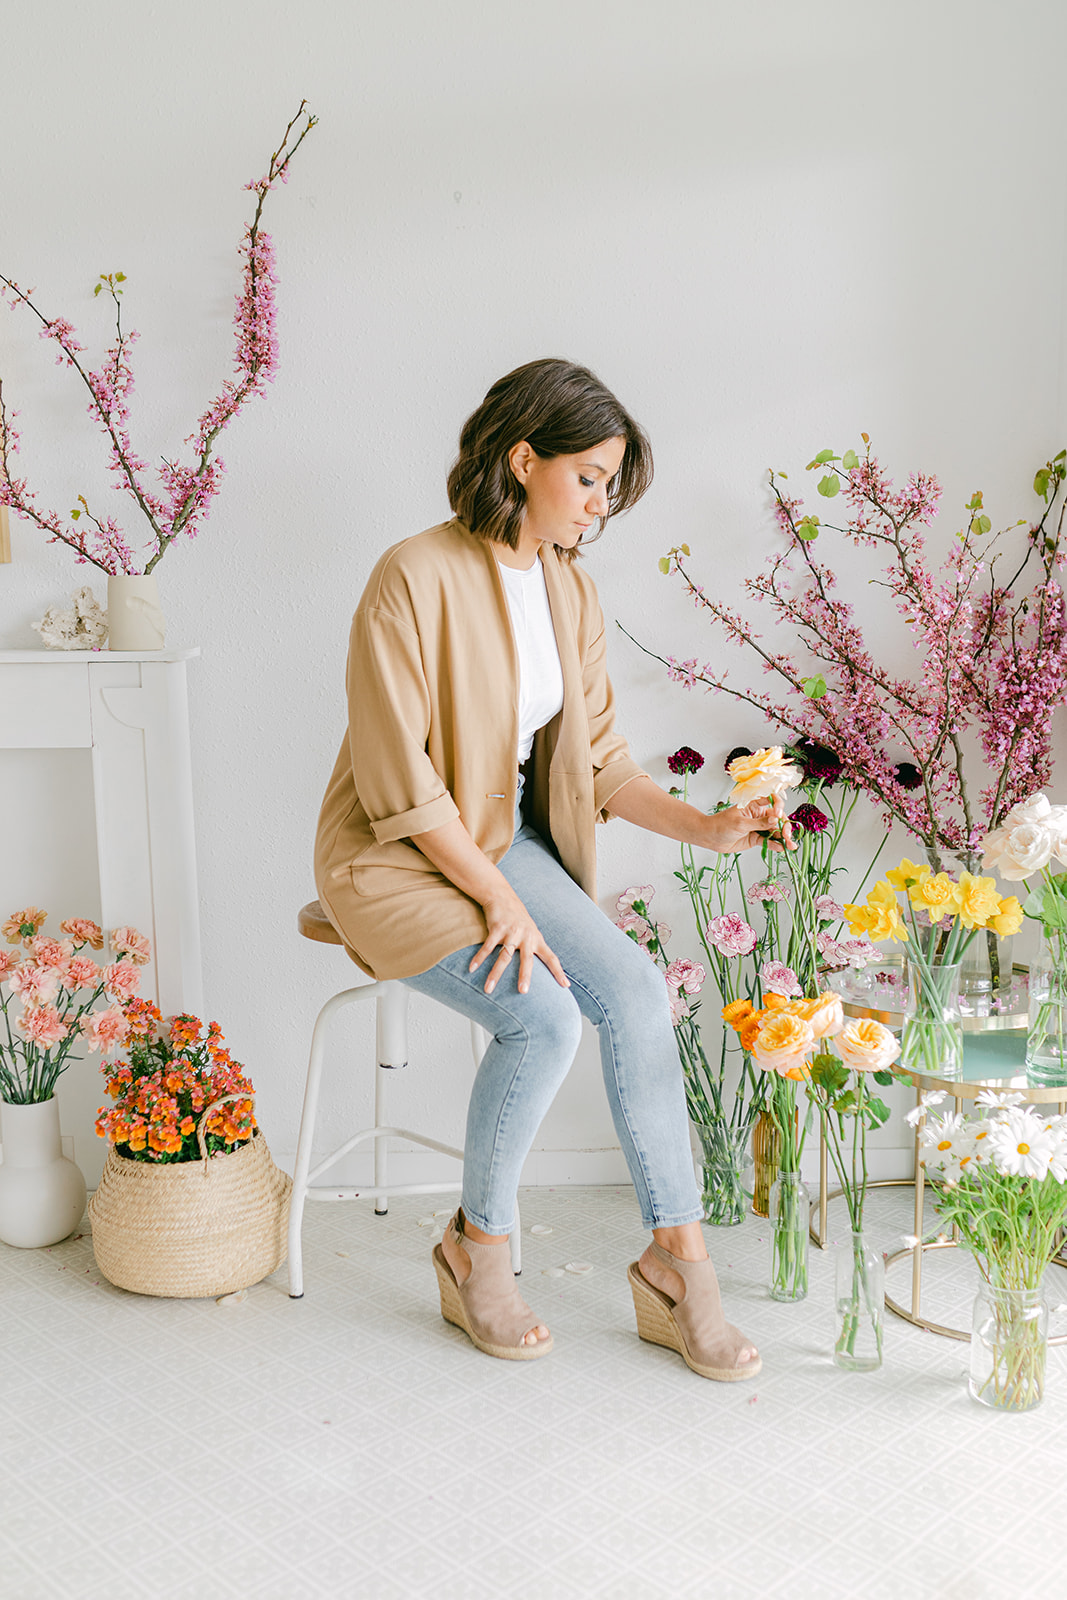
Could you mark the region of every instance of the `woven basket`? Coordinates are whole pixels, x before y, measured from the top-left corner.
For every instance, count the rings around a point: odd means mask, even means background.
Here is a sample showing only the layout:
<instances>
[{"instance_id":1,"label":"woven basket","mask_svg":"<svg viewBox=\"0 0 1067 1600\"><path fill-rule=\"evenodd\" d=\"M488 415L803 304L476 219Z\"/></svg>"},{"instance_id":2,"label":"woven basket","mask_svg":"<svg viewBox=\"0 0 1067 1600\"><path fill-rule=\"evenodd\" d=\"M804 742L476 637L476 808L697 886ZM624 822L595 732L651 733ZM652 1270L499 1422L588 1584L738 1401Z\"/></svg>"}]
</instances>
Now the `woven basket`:
<instances>
[{"instance_id":1,"label":"woven basket","mask_svg":"<svg viewBox=\"0 0 1067 1600\"><path fill-rule=\"evenodd\" d=\"M202 1130L207 1117L220 1103L249 1098L248 1094L223 1096L206 1109L197 1128L201 1160L160 1164L128 1159L110 1147L100 1184L89 1203L94 1253L101 1272L114 1285L136 1293L164 1297L216 1297L253 1285L274 1271L285 1259L290 1178L275 1167L261 1132L233 1151L208 1156Z\"/></svg>"}]
</instances>

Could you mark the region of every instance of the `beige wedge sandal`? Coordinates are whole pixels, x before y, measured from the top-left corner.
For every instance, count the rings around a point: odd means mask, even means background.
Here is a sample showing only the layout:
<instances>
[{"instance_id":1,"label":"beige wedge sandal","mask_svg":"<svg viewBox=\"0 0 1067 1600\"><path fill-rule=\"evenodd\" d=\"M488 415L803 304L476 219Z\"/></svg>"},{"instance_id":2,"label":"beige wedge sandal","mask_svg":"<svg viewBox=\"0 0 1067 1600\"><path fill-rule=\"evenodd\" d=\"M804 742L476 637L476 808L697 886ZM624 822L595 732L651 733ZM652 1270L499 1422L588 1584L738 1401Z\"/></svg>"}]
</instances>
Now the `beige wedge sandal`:
<instances>
[{"instance_id":1,"label":"beige wedge sandal","mask_svg":"<svg viewBox=\"0 0 1067 1600\"><path fill-rule=\"evenodd\" d=\"M445 1229L454 1244L459 1244L471 1260L471 1270L465 1281L459 1285L439 1243L432 1250L440 1291L441 1314L445 1320L462 1329L479 1351L496 1358L519 1361L539 1359L554 1347L551 1336L534 1344L523 1343L526 1335L540 1324L517 1290L507 1245L488 1245L469 1239L464 1232L462 1211L458 1211Z\"/></svg>"},{"instance_id":2,"label":"beige wedge sandal","mask_svg":"<svg viewBox=\"0 0 1067 1600\"><path fill-rule=\"evenodd\" d=\"M682 1277L684 1295L678 1302L649 1282L641 1272L639 1261L631 1264L628 1271L640 1339L677 1351L693 1371L705 1378L729 1383L755 1377L763 1366L760 1357L738 1364L737 1356L751 1341L725 1320L715 1270L709 1258L696 1262L679 1259L654 1242L649 1246L656 1260Z\"/></svg>"}]
</instances>

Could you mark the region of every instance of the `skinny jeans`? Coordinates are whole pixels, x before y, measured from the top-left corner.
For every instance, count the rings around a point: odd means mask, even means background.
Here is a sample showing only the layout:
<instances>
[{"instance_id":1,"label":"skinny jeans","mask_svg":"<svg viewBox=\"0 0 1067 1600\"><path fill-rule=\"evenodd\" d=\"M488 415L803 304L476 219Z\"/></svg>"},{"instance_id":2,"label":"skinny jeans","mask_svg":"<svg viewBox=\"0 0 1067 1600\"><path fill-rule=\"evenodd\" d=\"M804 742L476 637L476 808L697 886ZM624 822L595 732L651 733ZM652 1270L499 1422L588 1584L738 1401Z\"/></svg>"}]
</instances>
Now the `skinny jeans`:
<instances>
[{"instance_id":1,"label":"skinny jeans","mask_svg":"<svg viewBox=\"0 0 1067 1600\"><path fill-rule=\"evenodd\" d=\"M538 1129L575 1057L584 1016L596 1027L609 1106L646 1228L664 1228L700 1220L703 1214L695 1177L681 1067L663 975L647 953L615 926L571 878L538 833L522 821L521 787L513 842L497 866L525 904L571 982L565 990L536 957L527 994L518 991L519 958L516 953L489 996L483 987L497 954L492 952L472 974L467 968L479 945L459 949L406 983L482 1026L491 1036L472 1085L466 1125L462 1202L465 1217L484 1233L500 1235L511 1231L520 1172Z\"/></svg>"}]
</instances>

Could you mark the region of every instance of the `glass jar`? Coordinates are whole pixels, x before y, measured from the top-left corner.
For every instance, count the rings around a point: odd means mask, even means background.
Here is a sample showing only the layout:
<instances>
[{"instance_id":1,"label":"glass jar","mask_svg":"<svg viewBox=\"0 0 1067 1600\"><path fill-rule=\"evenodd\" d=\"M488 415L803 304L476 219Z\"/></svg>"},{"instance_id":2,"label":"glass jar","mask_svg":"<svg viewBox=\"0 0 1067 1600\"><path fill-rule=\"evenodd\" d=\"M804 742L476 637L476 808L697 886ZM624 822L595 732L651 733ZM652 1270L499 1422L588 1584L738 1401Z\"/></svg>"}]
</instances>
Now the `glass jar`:
<instances>
[{"instance_id":1,"label":"glass jar","mask_svg":"<svg viewBox=\"0 0 1067 1600\"><path fill-rule=\"evenodd\" d=\"M701 1145L701 1160L698 1172L705 1221L715 1226L733 1226L743 1223L752 1191L752 1159L749 1153L749 1127L736 1128L720 1120L711 1123L695 1124Z\"/></svg>"},{"instance_id":2,"label":"glass jar","mask_svg":"<svg viewBox=\"0 0 1067 1600\"><path fill-rule=\"evenodd\" d=\"M849 1371L868 1371L881 1367L883 1355L884 1303L885 1268L883 1256L870 1247L864 1233L853 1231L835 1246L835 1302L836 1324L833 1361L836 1366Z\"/></svg>"},{"instance_id":3,"label":"glass jar","mask_svg":"<svg viewBox=\"0 0 1067 1600\"><path fill-rule=\"evenodd\" d=\"M810 1194L797 1171L782 1171L773 1182L770 1189L768 1218L771 1232L771 1261L769 1290L772 1298L779 1301L797 1301L806 1297L808 1290L808 1269Z\"/></svg>"},{"instance_id":4,"label":"glass jar","mask_svg":"<svg viewBox=\"0 0 1067 1600\"><path fill-rule=\"evenodd\" d=\"M1048 1339L1048 1307L1040 1288L1009 1288L983 1283L975 1299L971 1334L969 1392L980 1404L1006 1411L1024 1411L1036 1407L1043 1399Z\"/></svg>"},{"instance_id":5,"label":"glass jar","mask_svg":"<svg viewBox=\"0 0 1067 1600\"><path fill-rule=\"evenodd\" d=\"M901 1030L900 1068L942 1079L959 1077L962 1070L962 1035L959 1005L960 963L908 960L909 1009Z\"/></svg>"},{"instance_id":6,"label":"glass jar","mask_svg":"<svg viewBox=\"0 0 1067 1600\"><path fill-rule=\"evenodd\" d=\"M1059 958L1057 949L1046 943L1030 967L1029 984L1029 1014L1026 1059L1028 1074L1037 1083L1061 1085L1067 1082L1067 965Z\"/></svg>"}]
</instances>

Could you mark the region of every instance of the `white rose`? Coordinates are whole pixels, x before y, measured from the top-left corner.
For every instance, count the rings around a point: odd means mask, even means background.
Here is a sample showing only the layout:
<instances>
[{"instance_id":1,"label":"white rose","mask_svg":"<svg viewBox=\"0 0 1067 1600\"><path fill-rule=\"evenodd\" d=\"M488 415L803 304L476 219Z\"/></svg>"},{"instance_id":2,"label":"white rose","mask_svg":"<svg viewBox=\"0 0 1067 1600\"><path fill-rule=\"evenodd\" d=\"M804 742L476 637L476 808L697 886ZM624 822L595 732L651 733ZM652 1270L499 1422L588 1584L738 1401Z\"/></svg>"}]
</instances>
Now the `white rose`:
<instances>
[{"instance_id":1,"label":"white rose","mask_svg":"<svg viewBox=\"0 0 1067 1600\"><path fill-rule=\"evenodd\" d=\"M1039 792L1026 801L1018 803L1009 811L1004 820L1005 826L1010 830L1019 824L1046 821L1053 808L1044 793Z\"/></svg>"},{"instance_id":2,"label":"white rose","mask_svg":"<svg viewBox=\"0 0 1067 1600\"><path fill-rule=\"evenodd\" d=\"M1003 828L994 831L983 841L983 866L988 870L996 870L1006 881L1022 881L1047 865L1058 846L1067 850L1063 821L1052 822L1048 817L1043 821L1025 821L1012 824L1011 815ZM1038 799L1045 800L1043 794L1025 804L1032 807ZM1045 801L1046 812L1052 810Z\"/></svg>"}]
</instances>

